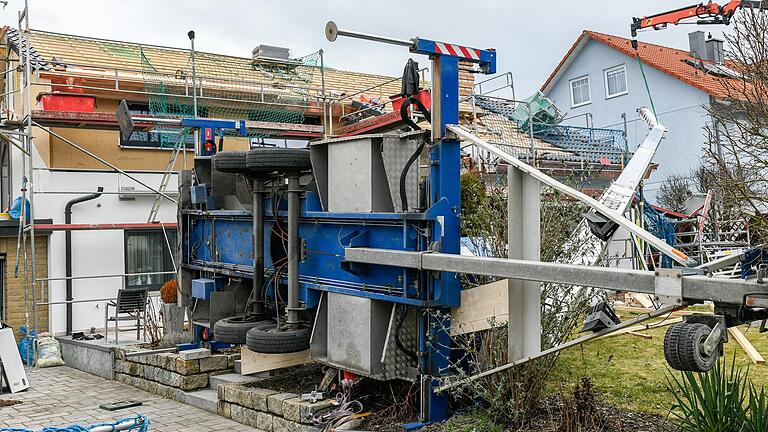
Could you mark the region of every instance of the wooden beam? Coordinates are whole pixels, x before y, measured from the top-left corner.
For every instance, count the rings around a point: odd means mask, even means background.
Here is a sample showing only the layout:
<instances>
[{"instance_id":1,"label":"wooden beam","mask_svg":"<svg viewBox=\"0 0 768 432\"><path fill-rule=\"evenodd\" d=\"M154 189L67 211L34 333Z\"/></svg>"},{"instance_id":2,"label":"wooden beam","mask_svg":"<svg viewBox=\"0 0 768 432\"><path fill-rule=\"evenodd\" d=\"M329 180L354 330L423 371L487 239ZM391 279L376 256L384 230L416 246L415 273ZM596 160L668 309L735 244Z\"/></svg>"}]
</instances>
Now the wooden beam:
<instances>
[{"instance_id":1,"label":"wooden beam","mask_svg":"<svg viewBox=\"0 0 768 432\"><path fill-rule=\"evenodd\" d=\"M729 335L736 341L747 354L751 360L755 364L764 364L765 360L763 357L754 347L744 335L737 327L728 328Z\"/></svg>"},{"instance_id":2,"label":"wooden beam","mask_svg":"<svg viewBox=\"0 0 768 432\"><path fill-rule=\"evenodd\" d=\"M241 349L241 374L246 375L289 367L304 364L311 361L309 349L295 353L277 354L266 354L253 352L244 346Z\"/></svg>"}]
</instances>

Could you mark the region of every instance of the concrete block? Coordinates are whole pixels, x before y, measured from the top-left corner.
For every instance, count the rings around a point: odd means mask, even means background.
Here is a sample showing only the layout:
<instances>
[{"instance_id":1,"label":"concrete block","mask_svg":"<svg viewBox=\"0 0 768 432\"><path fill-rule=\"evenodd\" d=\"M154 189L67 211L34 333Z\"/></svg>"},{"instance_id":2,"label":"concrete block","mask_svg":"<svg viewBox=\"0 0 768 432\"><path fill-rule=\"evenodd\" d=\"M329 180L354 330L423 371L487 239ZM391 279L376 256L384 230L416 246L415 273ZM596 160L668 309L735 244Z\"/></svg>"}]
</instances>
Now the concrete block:
<instances>
[{"instance_id":1,"label":"concrete block","mask_svg":"<svg viewBox=\"0 0 768 432\"><path fill-rule=\"evenodd\" d=\"M269 412L268 403L267 397L279 393L273 390L257 388L248 388L249 398L249 403L252 408L261 411L265 412Z\"/></svg>"},{"instance_id":2,"label":"concrete block","mask_svg":"<svg viewBox=\"0 0 768 432\"><path fill-rule=\"evenodd\" d=\"M267 403L269 412L276 414L279 416L283 416L283 402L289 399L294 398L298 395L291 393L277 393L267 397Z\"/></svg>"},{"instance_id":3,"label":"concrete block","mask_svg":"<svg viewBox=\"0 0 768 432\"><path fill-rule=\"evenodd\" d=\"M263 412L257 412L257 428L265 431L270 432L273 430L273 422L274 416L270 414Z\"/></svg>"},{"instance_id":4,"label":"concrete block","mask_svg":"<svg viewBox=\"0 0 768 432\"><path fill-rule=\"evenodd\" d=\"M218 409L218 396L216 390L206 389L192 392L183 392L183 403L214 413L217 413Z\"/></svg>"},{"instance_id":5,"label":"concrete block","mask_svg":"<svg viewBox=\"0 0 768 432\"><path fill-rule=\"evenodd\" d=\"M273 432L321 432L321 429L313 426L300 424L290 421L278 416L274 416L273 421Z\"/></svg>"},{"instance_id":6,"label":"concrete block","mask_svg":"<svg viewBox=\"0 0 768 432\"><path fill-rule=\"evenodd\" d=\"M192 375L187 376L183 376L176 374L174 374L180 378L180 385L177 387L183 390L189 390L202 389L208 387L208 375L204 374Z\"/></svg>"},{"instance_id":7,"label":"concrete block","mask_svg":"<svg viewBox=\"0 0 768 432\"><path fill-rule=\"evenodd\" d=\"M192 360L206 358L211 356L210 349L200 348L199 349L187 350L179 352L179 357L184 360Z\"/></svg>"},{"instance_id":8,"label":"concrete block","mask_svg":"<svg viewBox=\"0 0 768 432\"><path fill-rule=\"evenodd\" d=\"M208 372L213 371L226 370L228 366L228 361L226 356L220 355L212 356L199 359L201 373L202 372Z\"/></svg>"},{"instance_id":9,"label":"concrete block","mask_svg":"<svg viewBox=\"0 0 768 432\"><path fill-rule=\"evenodd\" d=\"M214 389L222 385L229 384L238 384L254 382L260 379L248 376L244 376L234 373L227 373L229 374L211 375L209 379L210 387Z\"/></svg>"},{"instance_id":10,"label":"concrete block","mask_svg":"<svg viewBox=\"0 0 768 432\"><path fill-rule=\"evenodd\" d=\"M327 399L313 403L306 401L301 401L298 397L296 398L288 399L283 401L283 417L291 421L306 424L310 424L309 418L316 412L334 405L333 399Z\"/></svg>"},{"instance_id":11,"label":"concrete block","mask_svg":"<svg viewBox=\"0 0 768 432\"><path fill-rule=\"evenodd\" d=\"M230 408L231 414L231 419L240 423L248 425L248 426L257 427L257 418L258 412L254 410L237 405L232 404Z\"/></svg>"},{"instance_id":12,"label":"concrete block","mask_svg":"<svg viewBox=\"0 0 768 432\"><path fill-rule=\"evenodd\" d=\"M200 372L200 365L199 360L185 360L179 357L174 357L172 363L171 369L178 373L182 375L189 375L196 374Z\"/></svg>"},{"instance_id":13,"label":"concrete block","mask_svg":"<svg viewBox=\"0 0 768 432\"><path fill-rule=\"evenodd\" d=\"M220 400L218 403L217 411L218 415L227 418L231 418L231 404Z\"/></svg>"}]
</instances>

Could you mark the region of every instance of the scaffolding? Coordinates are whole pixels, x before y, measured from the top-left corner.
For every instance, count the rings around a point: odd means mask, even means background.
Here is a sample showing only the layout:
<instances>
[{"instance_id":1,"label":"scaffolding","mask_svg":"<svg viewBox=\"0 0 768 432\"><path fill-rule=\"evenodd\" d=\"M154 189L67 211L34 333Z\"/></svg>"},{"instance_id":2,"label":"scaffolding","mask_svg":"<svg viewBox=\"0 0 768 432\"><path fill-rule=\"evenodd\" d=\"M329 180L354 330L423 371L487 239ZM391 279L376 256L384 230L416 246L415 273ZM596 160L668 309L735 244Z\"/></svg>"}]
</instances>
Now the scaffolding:
<instances>
[{"instance_id":1,"label":"scaffolding","mask_svg":"<svg viewBox=\"0 0 768 432\"><path fill-rule=\"evenodd\" d=\"M9 66L1 75L6 80L18 79L19 89L2 94L6 109L8 98L18 97L17 117L12 117L9 110L4 110L0 132L0 139L21 152L21 170L8 175L17 176L21 172L21 214L18 227L15 278L22 272L24 292L24 324L36 334L40 333L40 307L109 301L113 298L51 300L51 281L121 278L123 287L127 286L129 278L174 275L179 269L166 230L177 227L175 223L161 223L157 221L159 203L164 202L178 203L174 195L166 190L180 153L185 165L191 131L180 127L181 119L201 116L246 121L246 139L276 136L307 139L326 136L325 124L332 114L332 105L343 106L343 96L332 97L326 94L322 50L301 58L282 61L256 58L244 65L243 59L195 52L193 37L191 50L173 49L181 63L168 62L157 49L162 47L141 46L138 53L121 51L121 55L138 55L141 59L141 67L121 66L97 66L73 62L46 61L32 46L32 33L30 29L28 0L24 0L24 9L19 12L17 29L8 29L5 61ZM35 220L36 183L34 173L48 168L35 167L35 147L33 129L43 132L105 166L107 170L99 172L116 173L146 188L139 194L153 196L155 200L146 223L53 224ZM84 126L95 129L118 130L116 114L98 112L70 113L37 111L32 99L37 86L55 88L63 84L70 91L102 95L115 95L148 101L149 112L134 113L140 133L156 133L161 139L161 147L173 150L158 188L139 177L140 172L123 169L52 129L56 127ZM122 230L136 228L162 230L175 271L154 271L55 277L38 277L36 243L41 232L67 231ZM321 125L304 124L304 114L310 110L322 112ZM41 191L45 194L74 195L89 191ZM15 49L18 58L11 58L11 46ZM107 191L102 194L123 194L123 191ZM319 86L315 85L317 71L321 75ZM112 49L125 49L114 43ZM39 82L40 77L50 82Z\"/></svg>"}]
</instances>

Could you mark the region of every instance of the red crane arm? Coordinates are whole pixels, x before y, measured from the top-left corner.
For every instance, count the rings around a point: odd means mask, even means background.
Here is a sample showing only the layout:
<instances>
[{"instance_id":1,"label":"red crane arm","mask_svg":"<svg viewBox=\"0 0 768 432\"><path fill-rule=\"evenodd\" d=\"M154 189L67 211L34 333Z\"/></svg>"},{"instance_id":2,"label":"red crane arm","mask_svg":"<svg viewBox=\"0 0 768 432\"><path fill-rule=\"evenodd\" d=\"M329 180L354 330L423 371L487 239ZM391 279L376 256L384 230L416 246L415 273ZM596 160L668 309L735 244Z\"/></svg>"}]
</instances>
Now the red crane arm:
<instances>
[{"instance_id":1,"label":"red crane arm","mask_svg":"<svg viewBox=\"0 0 768 432\"><path fill-rule=\"evenodd\" d=\"M768 5L760 1L738 0L733 0L722 6L712 1L705 4L703 3L641 18L633 18L633 22L631 26L632 36L636 37L637 31L640 30L650 28L657 30L665 28L669 24L678 24L685 20L697 18L696 24L729 24L732 17L737 10L744 7L752 8L765 9Z\"/></svg>"}]
</instances>

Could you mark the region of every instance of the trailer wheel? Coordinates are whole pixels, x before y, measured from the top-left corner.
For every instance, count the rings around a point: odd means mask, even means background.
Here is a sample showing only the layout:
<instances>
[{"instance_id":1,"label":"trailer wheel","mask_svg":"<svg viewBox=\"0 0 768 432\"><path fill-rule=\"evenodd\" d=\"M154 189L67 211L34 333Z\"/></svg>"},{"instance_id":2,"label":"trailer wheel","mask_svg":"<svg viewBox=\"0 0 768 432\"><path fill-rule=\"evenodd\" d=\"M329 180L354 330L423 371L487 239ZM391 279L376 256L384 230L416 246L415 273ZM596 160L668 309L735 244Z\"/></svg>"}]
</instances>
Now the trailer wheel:
<instances>
[{"instance_id":1,"label":"trailer wheel","mask_svg":"<svg viewBox=\"0 0 768 432\"><path fill-rule=\"evenodd\" d=\"M214 324L214 337L216 341L224 343L241 345L246 342L246 333L252 328L257 325L269 323L271 321L265 321L263 316L252 315L244 316L239 316L231 317L219 320Z\"/></svg>"},{"instance_id":2,"label":"trailer wheel","mask_svg":"<svg viewBox=\"0 0 768 432\"><path fill-rule=\"evenodd\" d=\"M715 349L712 353L708 355L703 352L703 345L712 330L708 325L700 323L684 323L675 324L676 330L669 329L665 338L665 356L671 367L678 370L697 372L704 372L708 371L713 367L719 356L719 349ZM673 343L674 333L677 333L677 343ZM667 336L671 337L668 345L667 341ZM673 362L676 357L678 362Z\"/></svg>"},{"instance_id":3,"label":"trailer wheel","mask_svg":"<svg viewBox=\"0 0 768 432\"><path fill-rule=\"evenodd\" d=\"M272 323L262 323L248 330L246 337L246 347L252 351L262 353L290 353L302 351L309 348L311 328L303 326L296 329L278 329L277 324Z\"/></svg>"},{"instance_id":4,"label":"trailer wheel","mask_svg":"<svg viewBox=\"0 0 768 432\"><path fill-rule=\"evenodd\" d=\"M309 149L289 148L256 148L247 152L246 161L247 169L254 174L263 174L276 172L281 174L286 173L300 173L311 169L310 154Z\"/></svg>"},{"instance_id":5,"label":"trailer wheel","mask_svg":"<svg viewBox=\"0 0 768 432\"><path fill-rule=\"evenodd\" d=\"M225 151L227 152L216 153L213 157L214 168L218 171L228 173L247 173L248 171L246 157L247 159L247 152L243 151Z\"/></svg>"},{"instance_id":6,"label":"trailer wheel","mask_svg":"<svg viewBox=\"0 0 768 432\"><path fill-rule=\"evenodd\" d=\"M679 359L678 344L679 336L682 330L682 325L685 323L677 323L670 326L667 330L665 334L663 347L665 358L670 367L677 370L682 370L682 365Z\"/></svg>"}]
</instances>

